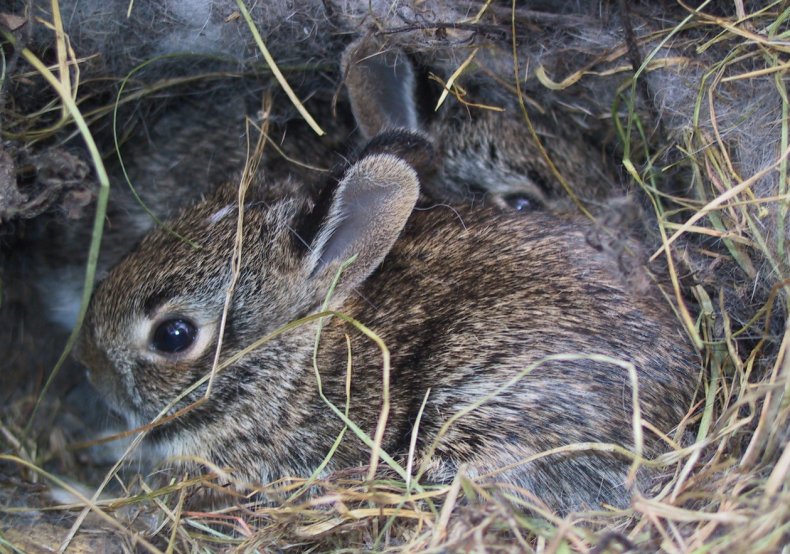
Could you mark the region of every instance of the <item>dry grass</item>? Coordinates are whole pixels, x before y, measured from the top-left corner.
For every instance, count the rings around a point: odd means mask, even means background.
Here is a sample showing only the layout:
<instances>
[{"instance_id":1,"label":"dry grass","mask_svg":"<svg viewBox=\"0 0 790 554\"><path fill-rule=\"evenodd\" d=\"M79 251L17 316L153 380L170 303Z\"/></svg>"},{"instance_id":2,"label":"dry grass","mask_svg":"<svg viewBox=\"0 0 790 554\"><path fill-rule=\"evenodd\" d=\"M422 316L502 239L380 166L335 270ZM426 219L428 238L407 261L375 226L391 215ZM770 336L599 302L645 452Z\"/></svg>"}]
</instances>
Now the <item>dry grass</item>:
<instances>
[{"instance_id":1,"label":"dry grass","mask_svg":"<svg viewBox=\"0 0 790 554\"><path fill-rule=\"evenodd\" d=\"M704 360L697 399L676 435L666 438L669 452L657 459L642 461L661 468L667 478L660 489L634 499L630 508L557 517L527 492L499 488L467 478L461 471L450 486L419 486L411 473L377 450L376 437L362 437L374 450L371 467L355 468L318 479L296 479L238 493L231 507L202 512L189 510L190 499L206 489L231 494L216 484L216 474L233 481L221 468L206 467L206 475L174 477L163 487L161 477L134 477L122 483L115 466L103 482L121 482L118 492L80 491L41 469L48 454L37 449L21 426L8 418L0 429L5 453L0 459L27 480L70 491L74 503L46 507L51 513L95 513L99 519L77 519L73 546L78 549L84 533L106 538L108 545L153 552L286 551L346 551L429 552L452 551L621 552L641 550L675 552L787 552L790 535L790 329L771 326L772 314L786 313L790 283L784 229L790 198L787 187L788 130L786 82L788 42L781 30L789 14L785 3L774 4L775 8L748 15L737 1L743 16L738 22L691 13L689 24L710 27L715 38L699 49L717 48L727 54L710 67L697 98L701 112L710 112L712 125L700 123L673 137L675 144L652 144L631 102L639 95L638 80L623 90L623 116L617 120L623 143L625 169L654 205L663 246L654 256L676 255L667 259L679 313ZM713 99L727 82L768 77L774 78L783 103L783 118L776 127L781 153L764 174L742 175L717 122ZM746 288L769 272L773 292L765 304L755 309L747 326L735 325L717 287L686 286L679 263L678 244L695 244L694 235L721 238L731 260L743 274ZM61 97L62 120L58 126L82 120L66 66L80 64L60 30L57 76L36 64ZM670 150L685 152L681 163L694 178L686 197L667 198L656 176L662 172L660 153ZM0 539L0 551L32 548L28 535L12 525ZM752 187L767 172L780 173L777 193L762 197ZM49 538L38 523L42 540L62 549L73 534L64 529ZM347 424L348 432L365 434L353 425L353 414L331 407ZM637 75L646 74L661 65L648 56ZM565 78L563 84L596 77L585 72ZM93 248L98 248L103 217L98 214ZM743 72L745 56L760 66ZM80 133L89 140L88 127L78 123ZM39 141L42 132L35 130L27 138ZM24 510L5 507L7 517ZM97 173L102 176L101 161L94 155ZM570 448L596 448L602 445L576 445ZM694 297L700 309L687 307ZM138 434L127 454L141 441ZM28 533L38 533L35 522ZM94 280L89 267L87 282Z\"/></svg>"}]
</instances>

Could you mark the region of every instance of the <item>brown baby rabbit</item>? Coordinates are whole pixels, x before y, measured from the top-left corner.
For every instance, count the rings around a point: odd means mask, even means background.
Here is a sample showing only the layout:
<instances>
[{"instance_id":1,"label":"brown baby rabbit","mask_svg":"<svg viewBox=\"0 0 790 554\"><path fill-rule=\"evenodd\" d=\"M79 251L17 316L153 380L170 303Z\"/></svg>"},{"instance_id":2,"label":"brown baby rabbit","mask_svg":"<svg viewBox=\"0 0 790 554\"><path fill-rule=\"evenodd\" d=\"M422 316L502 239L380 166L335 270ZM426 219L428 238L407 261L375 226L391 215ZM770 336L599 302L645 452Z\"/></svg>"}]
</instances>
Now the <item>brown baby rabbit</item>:
<instances>
[{"instance_id":1,"label":"brown baby rabbit","mask_svg":"<svg viewBox=\"0 0 790 554\"><path fill-rule=\"evenodd\" d=\"M356 255L334 291L329 306L375 330L391 351L390 412L382 449L402 461L423 396L430 389L417 440L419 462L429 465L427 480L447 482L463 462L471 475L483 475L550 449L579 442L604 442L632 448L632 388L627 371L615 365L586 358L546 362L449 428L428 460L422 458L444 421L549 355L567 353L611 355L636 365L642 418L669 434L688 408L696 358L666 303L660 296L635 295L621 283L615 262L586 243L586 226L537 213L529 217L444 208L413 212L419 189L417 173L405 160L387 153L364 154L318 205L293 197L270 203L250 198L245 206L242 263L221 347L224 360L289 322L319 310L342 263ZM226 291L231 279L230 258L236 230L235 189L227 185L171 222L171 227L201 245L197 249L162 230L153 231L96 289L78 351L97 387L133 426L146 423L211 368ZM343 426L319 397L312 361L317 323L290 329L218 373L209 402L152 431L147 438L160 457L187 456L205 459L251 482L309 475L321 462ZM629 460L596 452L566 452L517 466L496 477L534 492L555 509L564 510L628 502L624 484ZM337 406L346 405L347 335L351 335L351 419L372 436L382 403L382 356L378 346L339 318L332 318L321 333L318 363L325 395ZM354 437L344 440L326 470L366 463L370 451ZM175 405L178 409L202 397L204 384ZM654 437L648 436L648 455L658 451Z\"/></svg>"},{"instance_id":2,"label":"brown baby rabbit","mask_svg":"<svg viewBox=\"0 0 790 554\"><path fill-rule=\"evenodd\" d=\"M679 424L692 399L696 357L666 301L658 293L635 293L623 281L615 260L587 243L588 225L538 212L525 216L469 207L416 209L421 176L432 175L433 147L420 133L409 131L417 124L390 86L370 95L385 116L377 122L355 111L357 118L378 133L339 179L327 183L316 200L300 196L270 199L272 187L259 175L244 201L241 264L223 336L221 359L226 360L290 322L321 310L331 289L327 307L365 325L382 339L391 352L390 406L381 448L404 466L423 398L428 397L417 432L415 468L425 468L424 482L449 482L463 463L468 475L511 484L537 495L552 508L562 512L607 504L626 505L631 494L626 485L630 458L587 448L535 456L566 445L595 442L634 449L632 381L625 367L599 358L604 354L635 365L642 419L667 434ZM172 229L200 245L198 249L163 230L155 230L107 276L94 294L77 351L96 386L133 427L150 422L173 402L170 414L203 397L206 381L176 402L177 397L211 371L229 283L238 212L236 186L228 184L169 223ZM319 323L315 319L276 336L217 372L209 400L147 433L154 458L180 457L205 460L248 482L269 482L285 476L308 476L321 464L344 425L320 397L313 362ZM342 317L325 318L316 355L324 395L337 407L350 406L349 418L372 437L381 413L384 390L382 352L377 344ZM323 471L364 464L370 460L370 448L349 432ZM648 457L662 451L661 440L645 430L644 452ZM440 433L442 424L477 401L482 403ZM376 68L386 81L387 63ZM350 399L345 392L350 370Z\"/></svg>"}]
</instances>

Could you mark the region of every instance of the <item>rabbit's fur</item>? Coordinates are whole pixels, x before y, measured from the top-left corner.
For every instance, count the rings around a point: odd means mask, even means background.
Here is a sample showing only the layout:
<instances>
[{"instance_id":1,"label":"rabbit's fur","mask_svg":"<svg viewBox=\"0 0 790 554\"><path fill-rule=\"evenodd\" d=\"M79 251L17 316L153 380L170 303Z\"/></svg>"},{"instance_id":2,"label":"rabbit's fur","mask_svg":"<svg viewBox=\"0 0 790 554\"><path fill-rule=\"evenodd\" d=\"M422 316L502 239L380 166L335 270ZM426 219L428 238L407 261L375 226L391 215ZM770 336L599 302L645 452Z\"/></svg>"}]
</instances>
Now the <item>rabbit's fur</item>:
<instances>
[{"instance_id":1,"label":"rabbit's fur","mask_svg":"<svg viewBox=\"0 0 790 554\"><path fill-rule=\"evenodd\" d=\"M658 294L636 295L624 285L611 258L587 244L585 224L536 213L527 218L485 210L439 208L413 211L418 193L418 174L403 158L379 152L366 153L315 203L299 197L267 202L263 184L254 186L244 208L242 263L222 343L223 360L291 321L320 310L335 275L347 259L358 256L344 272L328 306L374 330L391 350L390 411L382 448L403 462L422 397L431 389L419 429L417 454L429 480L447 482L463 462L471 475L481 475L550 449L574 443L599 442L633 448L631 384L627 371L612 363L585 358L589 354L609 355L636 365L642 417L667 434L679 423L692 398L695 357L666 302ZM92 381L133 426L147 423L211 368L227 288L237 217L235 186L225 185L209 198L180 214L170 227L200 244L196 249L163 230L155 230L97 287L79 344L79 356L91 370ZM289 475L308 476L320 463L344 425L320 399L311 361L318 327L314 321L281 334L218 373L210 401L149 433L148 441L160 456L195 456L232 471L242 480L266 482ZM584 450L562 453L511 468L497 477L534 492L556 510L628 503L624 482L630 459ZM351 336L351 419L372 436L382 403L382 355L377 345L336 316L322 330L317 364L326 396L338 407L346 405L347 335ZM175 316L191 321L200 329L192 348L175 355L159 353L150 342L159 322ZM578 359L546 362L449 428L429 460L424 458L440 427L453 414L489 394L546 356L564 353L581 354ZM367 462L370 453L357 438L348 437L336 452L326 470ZM176 404L172 411L202 397L205 383ZM660 451L660 442L647 432L647 455ZM393 151L407 133L392 133Z\"/></svg>"},{"instance_id":2,"label":"rabbit's fur","mask_svg":"<svg viewBox=\"0 0 790 554\"><path fill-rule=\"evenodd\" d=\"M319 190L316 199L298 192L279 198L276 191L308 188L268 182L259 174L244 203L241 262L222 340L222 359L227 359L290 322L321 310L330 291L327 307L345 315L325 319L315 358L325 396L337 407L349 403L351 419L372 437L380 417L384 386L380 346L347 321L356 320L374 331L391 350L390 405L382 449L403 463L423 397L428 396L417 438L417 461L429 481L449 482L463 463L471 476L491 476L535 493L552 508L562 511L628 502L626 475L631 459L586 448L523 461L546 451L577 443L602 443L634 449L632 383L626 368L600 356L611 356L635 366L642 418L666 434L673 432L691 403L696 359L666 301L657 292L637 293L625 283L614 259L588 242L589 228L584 222L536 212L527 216L480 207L418 206L421 181L437 180L435 151L418 127L410 87L367 87L371 75L383 82L409 66L385 57L355 67L345 60L351 102L362 132L373 137L341 177ZM177 397L211 371L230 275L238 218L237 189L231 182L171 221L169 229L198 243L198 249L163 229L154 230L95 290L77 353L90 370L92 381L133 427L148 423L164 411L170 414L203 397L206 381L176 402ZM319 323L314 319L273 338L218 372L209 401L148 432L148 442L158 456L202 459L232 472L240 481L261 482L311 474L325 457L344 425L322 401L312 364ZM178 352L163 351L156 335L163 325L176 320L187 322L197 331L194 341ZM326 470L366 463L371 453L359 438L350 436L341 443ZM481 406L462 416L443 435L438 430L452 415L489 396ZM661 452L661 441L647 432L645 454ZM350 399L346 398L347 371L351 373Z\"/></svg>"},{"instance_id":3,"label":"rabbit's fur","mask_svg":"<svg viewBox=\"0 0 790 554\"><path fill-rule=\"evenodd\" d=\"M224 359L291 321L319 310L341 262L358 254L332 296L331 307L372 328L392 350L391 407L383 449L403 458L422 397L431 389L419 432L418 453L423 454L443 422L459 410L490 393L530 365L553 353L608 354L636 365L643 418L669 434L688 408L693 384L694 356L665 301L656 295L636 296L622 284L612 260L587 244L584 225L539 214L526 218L488 212L442 208L412 212L418 185L415 171L399 157L372 153L349 168L327 207L291 198L268 204L251 199L245 204L242 265L223 341ZM236 226L233 186L225 186L209 199L183 212L171 226L201 245L198 250L161 230L153 231L96 290L81 342L80 357L91 368L93 381L134 426L149 422L178 394L210 370L218 326L230 277L230 257ZM219 374L209 403L150 433L150 442L164 456L196 456L234 470L242 479L264 482L288 475L307 475L321 462L343 425L319 399L312 363L316 323L300 326L265 344ZM581 359L546 363L456 423L441 441L430 463L429 479L447 482L460 463L469 463L472 474L483 474L548 449L579 442L605 442L631 447L631 385L627 372L614 364ZM505 478L534 492L554 507L566 509L627 501L623 487L628 460L593 452L560 454L507 472ZM336 317L322 331L318 361L325 394L336 406L344 406L347 357L345 334L351 335L351 418L372 435L381 408L382 358L378 346ZM192 349L171 359L154 351L149 342L158 322L177 315L195 322L201 330ZM369 453L357 439L346 439L328 468L364 463ZM206 389L203 385L176 406L197 400ZM311 236L300 230L317 229Z\"/></svg>"}]
</instances>

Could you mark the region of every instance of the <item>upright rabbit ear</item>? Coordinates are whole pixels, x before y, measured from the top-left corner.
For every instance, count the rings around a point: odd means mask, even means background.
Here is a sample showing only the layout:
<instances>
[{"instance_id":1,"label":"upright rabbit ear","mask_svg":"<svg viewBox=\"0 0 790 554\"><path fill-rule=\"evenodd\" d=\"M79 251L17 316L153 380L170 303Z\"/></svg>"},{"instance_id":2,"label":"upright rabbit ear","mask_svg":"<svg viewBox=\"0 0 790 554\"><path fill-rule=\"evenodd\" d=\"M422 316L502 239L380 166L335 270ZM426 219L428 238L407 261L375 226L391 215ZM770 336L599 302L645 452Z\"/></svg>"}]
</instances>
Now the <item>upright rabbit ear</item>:
<instances>
[{"instance_id":1,"label":"upright rabbit ear","mask_svg":"<svg viewBox=\"0 0 790 554\"><path fill-rule=\"evenodd\" d=\"M398 50L382 50L373 39L366 37L349 45L344 52L342 60L342 69L354 116L364 137L368 139L386 130L400 128L414 131L418 130L417 113L415 102L415 78L411 63L404 53Z\"/></svg>"},{"instance_id":2,"label":"upright rabbit ear","mask_svg":"<svg viewBox=\"0 0 790 554\"><path fill-rule=\"evenodd\" d=\"M414 207L419 193L419 182L415 170L404 160L389 154L373 154L365 157L349 168L335 190L329 207L312 241L308 262L311 278L323 281L332 278L342 263L356 255L354 262L344 271L338 291L344 293L360 284L374 271L388 253L402 230Z\"/></svg>"}]
</instances>

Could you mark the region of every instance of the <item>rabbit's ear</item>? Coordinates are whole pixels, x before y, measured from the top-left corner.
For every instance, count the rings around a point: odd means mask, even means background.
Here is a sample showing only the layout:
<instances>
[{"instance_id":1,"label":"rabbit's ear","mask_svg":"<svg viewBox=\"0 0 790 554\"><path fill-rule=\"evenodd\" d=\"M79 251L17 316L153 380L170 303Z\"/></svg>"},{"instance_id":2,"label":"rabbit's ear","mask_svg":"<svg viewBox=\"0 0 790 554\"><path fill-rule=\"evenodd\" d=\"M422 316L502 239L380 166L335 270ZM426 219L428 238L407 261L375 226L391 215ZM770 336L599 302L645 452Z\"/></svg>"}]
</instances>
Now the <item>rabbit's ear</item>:
<instances>
[{"instance_id":1,"label":"rabbit's ear","mask_svg":"<svg viewBox=\"0 0 790 554\"><path fill-rule=\"evenodd\" d=\"M342 263L356 256L350 266L344 270L339 292L347 291L363 282L376 268L388 253L402 230L414 207L419 193L419 181L415 170L401 158L388 154L372 154L365 157L349 168L335 189L329 206L313 238L307 262L311 278L322 280L332 278Z\"/></svg>"},{"instance_id":2,"label":"rabbit's ear","mask_svg":"<svg viewBox=\"0 0 790 554\"><path fill-rule=\"evenodd\" d=\"M342 68L354 116L359 127L365 138L370 138L386 130L400 128L418 131L417 112L415 104L415 79L412 64L405 54L397 50L388 50L382 51L372 39L364 38L347 46L342 61Z\"/></svg>"}]
</instances>

